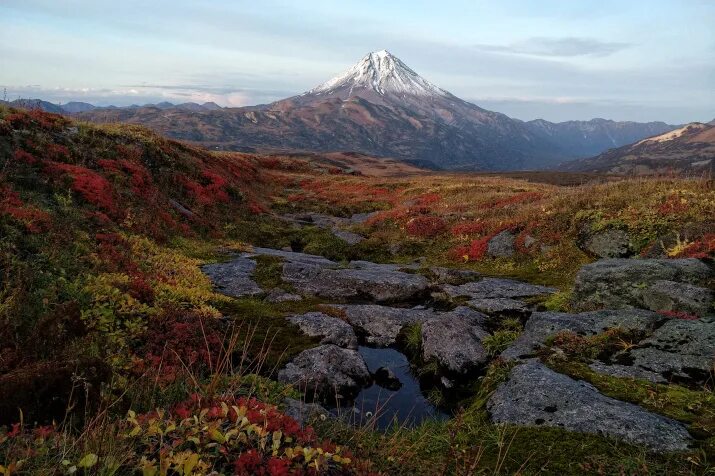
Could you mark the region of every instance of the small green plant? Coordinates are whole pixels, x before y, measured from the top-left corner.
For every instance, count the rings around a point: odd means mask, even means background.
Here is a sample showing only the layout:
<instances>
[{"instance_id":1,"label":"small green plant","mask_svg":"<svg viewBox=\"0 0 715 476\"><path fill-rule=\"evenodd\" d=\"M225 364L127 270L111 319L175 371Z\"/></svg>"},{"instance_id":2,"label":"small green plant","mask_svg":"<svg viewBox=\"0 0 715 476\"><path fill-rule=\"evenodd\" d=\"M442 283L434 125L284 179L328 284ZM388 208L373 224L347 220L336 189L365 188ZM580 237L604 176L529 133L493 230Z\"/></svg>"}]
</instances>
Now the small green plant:
<instances>
[{"instance_id":1,"label":"small green plant","mask_svg":"<svg viewBox=\"0 0 715 476\"><path fill-rule=\"evenodd\" d=\"M417 323L405 327L402 332L403 335L404 349L409 355L414 356L421 355L422 341L422 328L421 324Z\"/></svg>"},{"instance_id":2,"label":"small green plant","mask_svg":"<svg viewBox=\"0 0 715 476\"><path fill-rule=\"evenodd\" d=\"M256 257L256 267L253 273L253 278L259 286L264 289L281 288L285 288L286 286L282 279L283 263L283 259L278 256L260 255Z\"/></svg>"},{"instance_id":3,"label":"small green plant","mask_svg":"<svg viewBox=\"0 0 715 476\"><path fill-rule=\"evenodd\" d=\"M482 340L482 344L487 352L492 357L498 355L508 347L513 342L517 339L520 333L519 331L509 330L499 330Z\"/></svg>"}]
</instances>

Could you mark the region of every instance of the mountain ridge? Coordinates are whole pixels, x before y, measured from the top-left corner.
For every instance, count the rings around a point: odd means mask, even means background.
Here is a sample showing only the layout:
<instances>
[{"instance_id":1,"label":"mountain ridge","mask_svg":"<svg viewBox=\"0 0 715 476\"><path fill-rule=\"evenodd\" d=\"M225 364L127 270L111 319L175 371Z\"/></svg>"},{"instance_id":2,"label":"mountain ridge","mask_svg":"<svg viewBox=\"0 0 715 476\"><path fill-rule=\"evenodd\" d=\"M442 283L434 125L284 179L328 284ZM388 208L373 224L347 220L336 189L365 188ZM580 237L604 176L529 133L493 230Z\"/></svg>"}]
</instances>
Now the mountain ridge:
<instances>
[{"instance_id":1,"label":"mountain ridge","mask_svg":"<svg viewBox=\"0 0 715 476\"><path fill-rule=\"evenodd\" d=\"M570 171L607 173L629 175L646 175L671 173L675 171L688 174L707 174L712 175L715 170L715 125L695 122L673 130L649 137L628 145L611 149L596 156L564 164L563 169Z\"/></svg>"},{"instance_id":2,"label":"mountain ridge","mask_svg":"<svg viewBox=\"0 0 715 476\"><path fill-rule=\"evenodd\" d=\"M351 151L450 170L530 170L548 168L566 160L589 156L676 128L664 123L618 123L601 120L554 123L542 120L520 121L463 100L423 78L390 52L383 50L367 54L350 68L304 93L263 105L220 109L198 106L159 104L141 107L92 109L77 114L80 118L97 122L126 122L143 124L169 137L203 145L209 148L250 152L291 150L313 152Z\"/></svg>"}]
</instances>

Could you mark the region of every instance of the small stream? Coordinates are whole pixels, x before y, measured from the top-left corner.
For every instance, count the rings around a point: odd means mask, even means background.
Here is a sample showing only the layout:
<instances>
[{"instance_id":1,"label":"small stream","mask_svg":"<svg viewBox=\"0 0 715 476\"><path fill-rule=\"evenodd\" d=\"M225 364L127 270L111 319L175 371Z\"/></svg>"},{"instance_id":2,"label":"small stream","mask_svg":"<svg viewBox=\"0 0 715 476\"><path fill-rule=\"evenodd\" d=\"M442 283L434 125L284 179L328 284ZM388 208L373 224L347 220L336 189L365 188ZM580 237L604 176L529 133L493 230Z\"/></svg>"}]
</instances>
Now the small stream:
<instances>
[{"instance_id":1,"label":"small stream","mask_svg":"<svg viewBox=\"0 0 715 476\"><path fill-rule=\"evenodd\" d=\"M396 349L390 348L375 348L360 346L358 351L364 359L371 373L375 373L380 367L386 367L392 370L402 385L398 390L389 390L375 383L366 388L362 389L355 399L352 408L343 408L331 410L337 415L344 417L358 425L368 423L377 414L374 424L378 429L385 429L396 423L401 426L408 427L413 427L428 419L445 420L450 417L431 404L423 394L418 381L412 373L407 357Z\"/></svg>"}]
</instances>

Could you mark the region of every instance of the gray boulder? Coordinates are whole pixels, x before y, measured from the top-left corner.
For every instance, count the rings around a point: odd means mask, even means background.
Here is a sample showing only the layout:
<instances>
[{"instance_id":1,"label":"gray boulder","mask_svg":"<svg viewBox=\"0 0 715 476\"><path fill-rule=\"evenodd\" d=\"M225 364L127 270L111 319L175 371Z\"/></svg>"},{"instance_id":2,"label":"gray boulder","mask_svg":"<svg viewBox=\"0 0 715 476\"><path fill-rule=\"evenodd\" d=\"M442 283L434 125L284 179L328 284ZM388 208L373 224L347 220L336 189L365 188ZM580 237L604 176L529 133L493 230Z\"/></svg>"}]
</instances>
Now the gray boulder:
<instances>
[{"instance_id":1,"label":"gray boulder","mask_svg":"<svg viewBox=\"0 0 715 476\"><path fill-rule=\"evenodd\" d=\"M715 322L707 322L700 320L690 320L670 319L655 331L651 336L639 343L637 348L630 350L625 356L630 365L601 366L598 370L612 375L629 376L636 378L643 378L658 383L675 381L693 384L701 383L710 378L715 366Z\"/></svg>"},{"instance_id":2,"label":"gray boulder","mask_svg":"<svg viewBox=\"0 0 715 476\"><path fill-rule=\"evenodd\" d=\"M239 257L229 262L205 265L201 269L210 279L218 291L229 296L237 297L256 296L264 292L252 278L252 275L256 267L256 262L245 257Z\"/></svg>"},{"instance_id":3,"label":"gray boulder","mask_svg":"<svg viewBox=\"0 0 715 476\"><path fill-rule=\"evenodd\" d=\"M294 419L303 427L313 418L318 417L328 418L330 415L329 411L319 404L315 403L308 403L291 398L286 398L283 403L284 405L284 414Z\"/></svg>"},{"instance_id":4,"label":"gray boulder","mask_svg":"<svg viewBox=\"0 0 715 476\"><path fill-rule=\"evenodd\" d=\"M480 278L480 274L475 271L442 267L431 267L429 270L433 277L434 282L439 284L460 285L472 281L474 281Z\"/></svg>"},{"instance_id":5,"label":"gray boulder","mask_svg":"<svg viewBox=\"0 0 715 476\"><path fill-rule=\"evenodd\" d=\"M423 359L426 361L433 358L443 367L452 372L464 373L486 363L489 357L482 344L482 340L490 334L483 327L486 317L482 314L465 307L460 307L449 313L445 313L438 319L428 320L422 324L422 343Z\"/></svg>"},{"instance_id":6,"label":"gray boulder","mask_svg":"<svg viewBox=\"0 0 715 476\"><path fill-rule=\"evenodd\" d=\"M619 327L625 330L642 331L646 333L651 331L666 318L653 312L635 309L625 310L607 310L575 314L554 312L539 312L533 313L527 322L523 333L506 349L502 352L501 357L508 360L519 359L532 355L547 339L560 331L567 330L583 335L592 335L601 333L611 328Z\"/></svg>"},{"instance_id":7,"label":"gray boulder","mask_svg":"<svg viewBox=\"0 0 715 476\"><path fill-rule=\"evenodd\" d=\"M246 253L242 256L250 258L260 255L271 256L276 256L281 258L287 262L295 262L306 263L326 267L338 267L337 263L321 256L298 252L266 248L256 247L250 252Z\"/></svg>"},{"instance_id":8,"label":"gray boulder","mask_svg":"<svg viewBox=\"0 0 715 476\"><path fill-rule=\"evenodd\" d=\"M576 306L583 309L606 308L645 307L644 296L649 288L659 281L669 281L703 286L713 275L712 269L704 263L696 259L608 259L595 262L582 267L576 276L573 300Z\"/></svg>"},{"instance_id":9,"label":"gray boulder","mask_svg":"<svg viewBox=\"0 0 715 476\"><path fill-rule=\"evenodd\" d=\"M714 293L709 289L685 283L680 283L672 281L661 280L655 282L642 292L642 297L644 305L649 309L656 311L678 311L685 312L699 316L704 316L715 311L713 307Z\"/></svg>"},{"instance_id":10,"label":"gray boulder","mask_svg":"<svg viewBox=\"0 0 715 476\"><path fill-rule=\"evenodd\" d=\"M425 276L397 271L394 266L373 264L366 266L342 268L331 268L311 263L290 261L283 264L283 279L294 286L300 293L309 294L331 299L368 299L378 302L403 301L412 299L426 292L429 284Z\"/></svg>"},{"instance_id":11,"label":"gray boulder","mask_svg":"<svg viewBox=\"0 0 715 476\"><path fill-rule=\"evenodd\" d=\"M496 298L512 298L536 296L556 292L556 289L548 287L526 283L509 279L493 278L485 278L479 281L472 282L457 286L446 285L442 288L451 298L465 296L473 299Z\"/></svg>"},{"instance_id":12,"label":"gray boulder","mask_svg":"<svg viewBox=\"0 0 715 476\"><path fill-rule=\"evenodd\" d=\"M618 229L607 229L595 233L589 236L585 241L584 246L587 251L601 258L618 258L627 256L631 254L630 245L630 237L626 231Z\"/></svg>"},{"instance_id":13,"label":"gray boulder","mask_svg":"<svg viewBox=\"0 0 715 476\"><path fill-rule=\"evenodd\" d=\"M364 237L356 233L348 231L337 229L332 230L333 235L350 245L354 245L359 243L364 240Z\"/></svg>"},{"instance_id":14,"label":"gray boulder","mask_svg":"<svg viewBox=\"0 0 715 476\"><path fill-rule=\"evenodd\" d=\"M490 239L487 244L487 255L494 257L509 257L513 255L515 251L514 245L515 237L513 233L508 230L504 230Z\"/></svg>"},{"instance_id":15,"label":"gray boulder","mask_svg":"<svg viewBox=\"0 0 715 476\"><path fill-rule=\"evenodd\" d=\"M508 298L483 298L481 299L474 299L467 301L467 305L475 310L489 314L523 314L528 312L528 307L524 302Z\"/></svg>"},{"instance_id":16,"label":"gray boulder","mask_svg":"<svg viewBox=\"0 0 715 476\"><path fill-rule=\"evenodd\" d=\"M300 327L301 331L306 334L313 337L322 337L320 344L334 344L338 346L353 349L357 349L358 343L357 338L353 329L348 323L338 318L330 316L320 312L310 312L300 315L296 315L287 317L288 321Z\"/></svg>"},{"instance_id":17,"label":"gray boulder","mask_svg":"<svg viewBox=\"0 0 715 476\"><path fill-rule=\"evenodd\" d=\"M424 322L435 318L439 315L432 310L399 308L371 304L361 305L355 305L334 305L333 307L343 310L347 321L352 325L357 328L368 344L380 347L386 347L394 344L399 332L407 325Z\"/></svg>"},{"instance_id":18,"label":"gray boulder","mask_svg":"<svg viewBox=\"0 0 715 476\"><path fill-rule=\"evenodd\" d=\"M275 288L270 291L266 297L266 301L273 303L291 302L300 301L303 299L300 295L289 293L279 288Z\"/></svg>"},{"instance_id":19,"label":"gray boulder","mask_svg":"<svg viewBox=\"0 0 715 476\"><path fill-rule=\"evenodd\" d=\"M330 401L342 397L349 398L357 394L360 388L370 381L370 374L366 364L361 355L357 351L343 348L331 344L327 344L304 351L297 356L283 369L279 371L278 378L280 382L292 384L302 391L309 394L314 393L326 400Z\"/></svg>"},{"instance_id":20,"label":"gray boulder","mask_svg":"<svg viewBox=\"0 0 715 476\"><path fill-rule=\"evenodd\" d=\"M509 380L498 387L487 403L487 408L494 422L530 426L547 426L560 427L570 431L603 435L620 439L632 444L643 445L655 451L686 451L692 441L684 426L673 420L647 411L636 405L620 401L603 395L594 387L586 382L573 380L567 376L555 372L538 362L531 361L514 368L510 373Z\"/></svg>"}]
</instances>

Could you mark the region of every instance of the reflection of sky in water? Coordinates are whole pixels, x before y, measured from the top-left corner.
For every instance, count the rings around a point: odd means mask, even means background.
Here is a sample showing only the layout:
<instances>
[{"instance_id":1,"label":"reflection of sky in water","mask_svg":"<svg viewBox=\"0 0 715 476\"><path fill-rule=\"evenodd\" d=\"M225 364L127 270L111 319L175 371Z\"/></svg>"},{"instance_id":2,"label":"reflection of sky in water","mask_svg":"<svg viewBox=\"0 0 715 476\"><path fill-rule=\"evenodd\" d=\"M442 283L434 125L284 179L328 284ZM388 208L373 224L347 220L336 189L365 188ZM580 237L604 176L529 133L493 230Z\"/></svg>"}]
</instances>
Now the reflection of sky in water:
<instances>
[{"instance_id":1,"label":"reflection of sky in water","mask_svg":"<svg viewBox=\"0 0 715 476\"><path fill-rule=\"evenodd\" d=\"M378 413L377 424L378 428L385 428L391 425L396 418L398 424L408 426L414 426L427 419L446 419L447 415L436 408L422 395L417 379L411 373L409 363L405 355L392 348L373 348L361 346L358 350L365 360L371 373L375 372L379 367L386 367L392 370L402 384L401 388L395 392L374 384L362 390L355 399L353 415L350 415L351 409L347 408L340 409L340 414L356 422L365 422L372 415Z\"/></svg>"}]
</instances>

